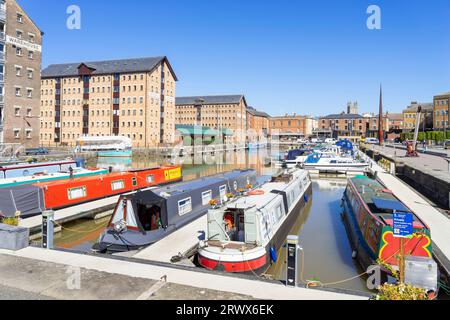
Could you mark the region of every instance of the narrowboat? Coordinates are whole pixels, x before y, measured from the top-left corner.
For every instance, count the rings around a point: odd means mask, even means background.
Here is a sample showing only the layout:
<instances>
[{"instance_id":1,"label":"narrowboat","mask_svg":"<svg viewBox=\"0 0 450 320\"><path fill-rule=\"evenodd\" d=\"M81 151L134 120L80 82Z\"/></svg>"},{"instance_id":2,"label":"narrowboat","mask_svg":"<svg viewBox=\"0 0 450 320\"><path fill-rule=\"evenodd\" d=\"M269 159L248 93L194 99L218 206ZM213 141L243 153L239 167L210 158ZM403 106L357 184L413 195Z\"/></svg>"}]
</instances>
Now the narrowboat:
<instances>
[{"instance_id":1,"label":"narrowboat","mask_svg":"<svg viewBox=\"0 0 450 320\"><path fill-rule=\"evenodd\" d=\"M200 243L198 253L198 263L206 269L232 273L250 273L259 275L265 272L272 262L276 260L277 252L282 248L288 234L295 222L302 213L305 206L312 194L312 185L308 171L296 169L274 177L268 182L259 187L222 205L211 208L208 212L208 225L206 241Z\"/></svg>"},{"instance_id":2,"label":"narrowboat","mask_svg":"<svg viewBox=\"0 0 450 320\"><path fill-rule=\"evenodd\" d=\"M0 166L0 179L16 178L38 174L44 173L48 174L60 172L69 170L70 167L74 168L80 166L80 162L73 160L65 160L61 161L43 162L24 163L20 163L12 165Z\"/></svg>"},{"instance_id":3,"label":"narrowboat","mask_svg":"<svg viewBox=\"0 0 450 320\"><path fill-rule=\"evenodd\" d=\"M206 214L211 205L211 201L221 202L227 195L235 194L256 183L257 174L255 170L237 170L215 175L195 180L147 190L128 195L124 195L120 197L106 231L102 234L93 250L103 253L113 253L137 250L153 244L175 231Z\"/></svg>"},{"instance_id":4,"label":"narrowboat","mask_svg":"<svg viewBox=\"0 0 450 320\"><path fill-rule=\"evenodd\" d=\"M353 251L353 255L358 261L364 270L380 261L398 270L399 263L398 256L400 249L400 238L394 237L393 222L393 214L396 212L413 213L413 237L404 240L404 251L407 256L432 258L432 245L429 227L421 220L389 190L384 187L379 181L365 176L358 176L348 180L348 184L343 199L343 218Z\"/></svg>"},{"instance_id":5,"label":"narrowboat","mask_svg":"<svg viewBox=\"0 0 450 320\"><path fill-rule=\"evenodd\" d=\"M3 216L10 217L14 216L17 211L21 211L21 217L25 218L40 214L45 210L56 210L112 196L169 183L177 182L182 179L181 166L164 166L153 168L114 173L78 178L46 182L0 189L0 212Z\"/></svg>"},{"instance_id":6,"label":"narrowboat","mask_svg":"<svg viewBox=\"0 0 450 320\"><path fill-rule=\"evenodd\" d=\"M23 177L14 178L0 179L0 188L10 187L14 186L31 184L36 183L61 180L72 178L77 178L90 176L104 174L108 173L108 169L99 169L95 168L91 169L87 168L87 169L76 167L71 169L49 174L40 173L36 173L32 175Z\"/></svg>"}]
</instances>

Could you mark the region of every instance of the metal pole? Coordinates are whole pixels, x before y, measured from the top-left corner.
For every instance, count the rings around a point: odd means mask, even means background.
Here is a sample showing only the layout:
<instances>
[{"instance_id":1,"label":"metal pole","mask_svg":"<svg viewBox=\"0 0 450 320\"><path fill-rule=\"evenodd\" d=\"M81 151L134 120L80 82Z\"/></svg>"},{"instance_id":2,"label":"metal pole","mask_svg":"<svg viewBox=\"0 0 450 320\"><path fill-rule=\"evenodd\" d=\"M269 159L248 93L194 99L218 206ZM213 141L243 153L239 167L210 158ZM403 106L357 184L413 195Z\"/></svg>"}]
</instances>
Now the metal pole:
<instances>
[{"instance_id":1,"label":"metal pole","mask_svg":"<svg viewBox=\"0 0 450 320\"><path fill-rule=\"evenodd\" d=\"M400 283L403 284L404 282L405 265L404 246L404 237L400 238L400 261L399 265L400 273Z\"/></svg>"},{"instance_id":2,"label":"metal pole","mask_svg":"<svg viewBox=\"0 0 450 320\"><path fill-rule=\"evenodd\" d=\"M42 214L42 248L50 250L54 248L54 211L44 211Z\"/></svg>"}]
</instances>

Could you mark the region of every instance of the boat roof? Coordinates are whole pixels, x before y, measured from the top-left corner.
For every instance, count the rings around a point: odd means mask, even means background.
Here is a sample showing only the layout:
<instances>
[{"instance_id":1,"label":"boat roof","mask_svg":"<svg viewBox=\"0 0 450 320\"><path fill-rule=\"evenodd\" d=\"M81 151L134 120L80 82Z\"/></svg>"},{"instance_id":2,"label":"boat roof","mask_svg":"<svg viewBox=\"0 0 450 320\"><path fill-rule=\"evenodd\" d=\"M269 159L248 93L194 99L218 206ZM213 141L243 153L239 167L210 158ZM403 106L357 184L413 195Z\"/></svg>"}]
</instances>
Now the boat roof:
<instances>
[{"instance_id":1,"label":"boat roof","mask_svg":"<svg viewBox=\"0 0 450 320\"><path fill-rule=\"evenodd\" d=\"M76 164L76 160L65 160L61 161L44 162L26 163L19 163L11 165L1 166L0 165L0 170L11 170L16 169L33 167L48 166L56 165L71 164Z\"/></svg>"},{"instance_id":2,"label":"boat roof","mask_svg":"<svg viewBox=\"0 0 450 320\"><path fill-rule=\"evenodd\" d=\"M173 184L166 186L156 188L151 191L164 198L168 198L172 196L192 191L214 183L224 183L224 179L233 179L242 175L251 173L256 171L249 169L247 170L236 170L220 174L213 175L190 181Z\"/></svg>"},{"instance_id":3,"label":"boat roof","mask_svg":"<svg viewBox=\"0 0 450 320\"><path fill-rule=\"evenodd\" d=\"M384 187L379 181L370 178L366 176L357 176L350 179L353 184L356 188L363 201L364 201L374 216L386 224L392 224L393 215L393 211L412 213L415 222L420 222L423 226L427 225L423 222L404 204L389 190Z\"/></svg>"},{"instance_id":4,"label":"boat roof","mask_svg":"<svg viewBox=\"0 0 450 320\"><path fill-rule=\"evenodd\" d=\"M263 190L265 194L259 195L248 195L240 197L233 201L226 204L226 207L230 209L241 209L246 210L254 207L259 209L264 207L278 196L280 195L271 192L275 190L282 191L287 187L287 183L279 182L268 182L256 190Z\"/></svg>"}]
</instances>

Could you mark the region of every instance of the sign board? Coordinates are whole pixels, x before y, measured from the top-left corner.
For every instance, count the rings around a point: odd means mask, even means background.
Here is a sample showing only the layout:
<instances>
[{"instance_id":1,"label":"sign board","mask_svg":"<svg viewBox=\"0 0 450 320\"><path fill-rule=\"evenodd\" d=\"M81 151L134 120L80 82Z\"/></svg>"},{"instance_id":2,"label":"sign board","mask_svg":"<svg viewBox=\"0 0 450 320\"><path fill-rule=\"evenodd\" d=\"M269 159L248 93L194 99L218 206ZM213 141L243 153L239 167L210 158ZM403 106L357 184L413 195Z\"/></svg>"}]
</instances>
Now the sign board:
<instances>
[{"instance_id":1,"label":"sign board","mask_svg":"<svg viewBox=\"0 0 450 320\"><path fill-rule=\"evenodd\" d=\"M413 233L413 216L411 213L399 212L394 212L393 215L393 221L394 237L399 238L406 238L410 237Z\"/></svg>"},{"instance_id":2,"label":"sign board","mask_svg":"<svg viewBox=\"0 0 450 320\"><path fill-rule=\"evenodd\" d=\"M15 45L22 48L26 48L27 50L39 52L43 51L41 45L29 42L22 39L18 39L7 35L6 38L6 42L10 44Z\"/></svg>"}]
</instances>

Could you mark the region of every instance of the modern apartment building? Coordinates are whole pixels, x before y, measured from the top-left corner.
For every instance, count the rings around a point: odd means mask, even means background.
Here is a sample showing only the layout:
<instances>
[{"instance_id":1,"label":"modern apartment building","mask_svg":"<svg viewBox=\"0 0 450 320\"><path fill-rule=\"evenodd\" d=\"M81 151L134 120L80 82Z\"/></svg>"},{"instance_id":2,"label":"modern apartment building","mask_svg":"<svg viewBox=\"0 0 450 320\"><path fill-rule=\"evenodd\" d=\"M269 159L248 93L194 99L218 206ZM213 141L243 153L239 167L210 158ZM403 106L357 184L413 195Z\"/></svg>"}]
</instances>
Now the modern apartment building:
<instances>
[{"instance_id":1,"label":"modern apartment building","mask_svg":"<svg viewBox=\"0 0 450 320\"><path fill-rule=\"evenodd\" d=\"M270 117L270 129L271 135L278 134L282 135L285 134L294 134L300 136L307 137L311 135L313 130L314 126L315 119L310 116L304 116L295 114L291 115L285 114L287 115L281 116Z\"/></svg>"},{"instance_id":2,"label":"modern apartment building","mask_svg":"<svg viewBox=\"0 0 450 320\"><path fill-rule=\"evenodd\" d=\"M175 101L177 77L166 57L144 58L51 65L42 71L40 139L42 145L75 145L77 139L84 136L125 136L132 139L134 147L151 147L170 144L174 143L175 133Z\"/></svg>"},{"instance_id":3,"label":"modern apartment building","mask_svg":"<svg viewBox=\"0 0 450 320\"><path fill-rule=\"evenodd\" d=\"M231 138L233 142L243 143L246 139L247 123L247 103L244 95L224 95L220 96L203 96L181 97L176 97L176 112L175 121L177 125L199 126L222 130L227 129L233 132Z\"/></svg>"},{"instance_id":4,"label":"modern apartment building","mask_svg":"<svg viewBox=\"0 0 450 320\"><path fill-rule=\"evenodd\" d=\"M443 94L435 96L433 106L434 115L433 119L434 129L439 130L449 129L449 117L450 103L449 105L450 97L450 92L448 92Z\"/></svg>"},{"instance_id":5,"label":"modern apartment building","mask_svg":"<svg viewBox=\"0 0 450 320\"><path fill-rule=\"evenodd\" d=\"M420 103L413 101L410 106L403 110L403 132L409 132L415 130L417 115L420 106L421 108L421 119L419 125L419 129L422 131L433 130L433 118L434 108L433 103ZM440 111L436 118L440 118ZM448 122L448 113L443 113L447 115L447 124Z\"/></svg>"},{"instance_id":6,"label":"modern apartment building","mask_svg":"<svg viewBox=\"0 0 450 320\"><path fill-rule=\"evenodd\" d=\"M0 144L20 144L26 147L34 147L39 145L40 86L40 75L42 56L42 33L36 25L15 0L0 0Z\"/></svg>"},{"instance_id":7,"label":"modern apartment building","mask_svg":"<svg viewBox=\"0 0 450 320\"><path fill-rule=\"evenodd\" d=\"M268 137L270 125L269 121L270 117L267 113L259 111L252 107L247 107L247 129L253 131L254 138L258 138L257 140L264 137Z\"/></svg>"}]
</instances>

